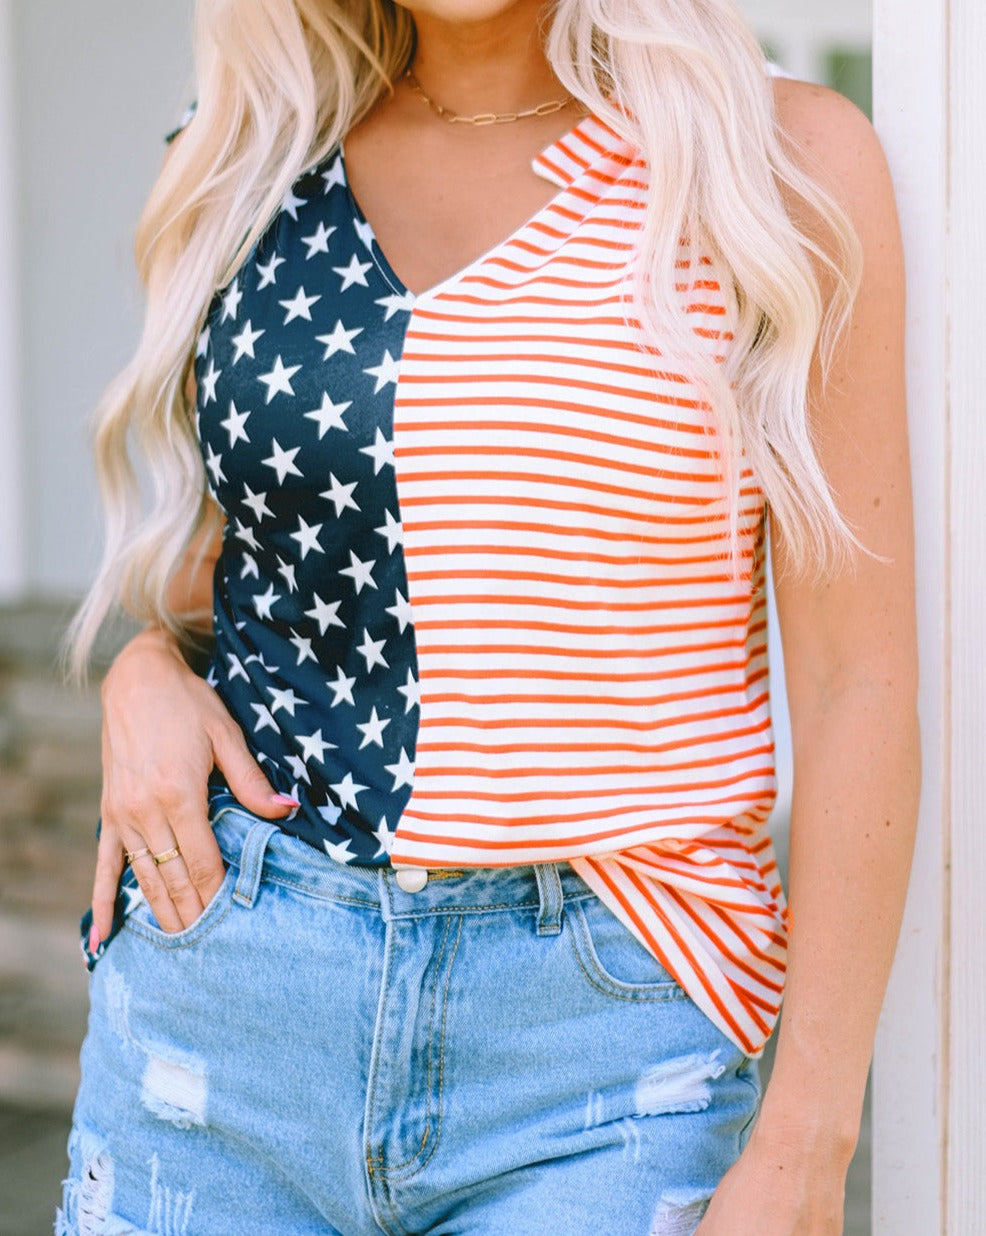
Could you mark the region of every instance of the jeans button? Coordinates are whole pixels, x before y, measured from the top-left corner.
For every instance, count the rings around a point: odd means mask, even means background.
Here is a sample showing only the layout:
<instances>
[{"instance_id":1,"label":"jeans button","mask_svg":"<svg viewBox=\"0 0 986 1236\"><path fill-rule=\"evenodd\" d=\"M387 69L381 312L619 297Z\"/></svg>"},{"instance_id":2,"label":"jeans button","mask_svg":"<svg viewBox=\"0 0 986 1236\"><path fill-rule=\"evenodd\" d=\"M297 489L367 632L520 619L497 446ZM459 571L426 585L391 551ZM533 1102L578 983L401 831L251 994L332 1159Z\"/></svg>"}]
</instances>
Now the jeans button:
<instances>
[{"instance_id":1,"label":"jeans button","mask_svg":"<svg viewBox=\"0 0 986 1236\"><path fill-rule=\"evenodd\" d=\"M415 893L420 891L426 886L428 879L427 869L414 867L402 867L397 869L396 876L397 885L404 891L410 893Z\"/></svg>"}]
</instances>

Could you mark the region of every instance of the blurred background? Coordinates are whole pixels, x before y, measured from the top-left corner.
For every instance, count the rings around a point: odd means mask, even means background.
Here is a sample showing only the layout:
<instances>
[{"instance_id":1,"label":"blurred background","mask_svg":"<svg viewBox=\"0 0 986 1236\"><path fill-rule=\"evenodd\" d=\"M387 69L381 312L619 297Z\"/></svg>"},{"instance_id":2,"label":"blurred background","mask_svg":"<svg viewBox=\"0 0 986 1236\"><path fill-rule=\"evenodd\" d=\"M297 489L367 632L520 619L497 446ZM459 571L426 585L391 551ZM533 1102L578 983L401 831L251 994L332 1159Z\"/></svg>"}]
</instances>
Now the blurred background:
<instances>
[{"instance_id":1,"label":"blurred background","mask_svg":"<svg viewBox=\"0 0 986 1236\"><path fill-rule=\"evenodd\" d=\"M0 855L0 1236L38 1236L50 1232L65 1162L65 1148L86 1015L86 977L78 946L77 921L89 900L99 797L99 681L81 695L60 685L52 661L67 615L93 573L99 550L99 505L88 445L88 418L101 389L132 352L139 328L140 303L131 254L132 231L163 154L162 136L175 126L193 92L190 43L192 0L89 0L84 6L57 0L0 0ZM741 0L741 6L772 57L791 75L833 85L869 112L871 100L870 11L866 0ZM790 758L779 648L772 648L781 787L773 828L783 864L790 789ZM870 1127L867 1119L850 1178L845 1236L868 1236ZM104 666L127 631L109 631L99 653Z\"/></svg>"}]
</instances>

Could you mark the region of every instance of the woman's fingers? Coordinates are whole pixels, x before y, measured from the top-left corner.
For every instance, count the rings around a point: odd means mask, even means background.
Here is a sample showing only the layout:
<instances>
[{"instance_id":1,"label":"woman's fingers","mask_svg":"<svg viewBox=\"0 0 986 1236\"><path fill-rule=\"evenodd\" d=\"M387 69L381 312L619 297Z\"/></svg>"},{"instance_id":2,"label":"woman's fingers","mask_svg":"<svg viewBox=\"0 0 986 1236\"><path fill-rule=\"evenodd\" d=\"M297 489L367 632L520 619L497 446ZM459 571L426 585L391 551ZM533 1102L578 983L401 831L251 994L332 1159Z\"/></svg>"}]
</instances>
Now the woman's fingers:
<instances>
[{"instance_id":1,"label":"woman's fingers","mask_svg":"<svg viewBox=\"0 0 986 1236\"><path fill-rule=\"evenodd\" d=\"M171 830L181 851L181 860L174 860L161 864L159 869L174 896L174 881L181 892L183 880L187 879L194 888L203 907L211 900L221 884L225 874L225 865L209 820L207 797L204 784L194 793L185 794L164 804Z\"/></svg>"},{"instance_id":2,"label":"woman's fingers","mask_svg":"<svg viewBox=\"0 0 986 1236\"><path fill-rule=\"evenodd\" d=\"M119 881L123 871L125 861L122 844L115 826L103 816L98 847L92 901L93 928L100 942L107 939L112 928L114 908Z\"/></svg>"},{"instance_id":3,"label":"woman's fingers","mask_svg":"<svg viewBox=\"0 0 986 1236\"><path fill-rule=\"evenodd\" d=\"M283 818L297 805L284 797L277 795L250 751L239 727L230 719L225 719L210 728L216 765L224 775L233 795L243 807L254 814L271 819Z\"/></svg>"},{"instance_id":4,"label":"woman's fingers","mask_svg":"<svg viewBox=\"0 0 986 1236\"><path fill-rule=\"evenodd\" d=\"M142 833L137 833L125 824L120 827L120 835L128 850L135 853L146 848L150 853L134 858L131 865L138 882L148 901L159 926L165 931L175 932L192 925L202 913L204 904L191 880L182 853L158 863L153 856L162 856L180 848L168 823L163 816L142 824Z\"/></svg>"}]
</instances>

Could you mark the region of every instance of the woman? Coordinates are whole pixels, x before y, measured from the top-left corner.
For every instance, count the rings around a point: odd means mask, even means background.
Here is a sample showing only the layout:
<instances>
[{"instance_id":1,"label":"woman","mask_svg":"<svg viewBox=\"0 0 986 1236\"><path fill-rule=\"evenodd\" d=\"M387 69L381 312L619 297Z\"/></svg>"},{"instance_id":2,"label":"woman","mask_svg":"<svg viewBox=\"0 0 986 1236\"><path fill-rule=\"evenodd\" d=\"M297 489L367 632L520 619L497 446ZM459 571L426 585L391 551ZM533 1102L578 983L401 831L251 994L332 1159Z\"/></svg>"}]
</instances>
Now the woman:
<instances>
[{"instance_id":1,"label":"woman","mask_svg":"<svg viewBox=\"0 0 986 1236\"><path fill-rule=\"evenodd\" d=\"M104 797L92 913L85 921L92 1003L60 1230L67 1232L589 1232L828 1236L840 1231L843 1188L907 882L918 787L912 553L902 360L903 274L892 190L875 134L850 103L805 83L774 81L731 0L374 0L199 0L197 113L175 144L143 219L138 248L149 299L139 354L104 399L97 446L110 518L106 562L73 632L78 668L104 615L121 602L149 623L119 656L104 685ZM774 793L765 638L765 551L770 535L796 760L788 914L765 824ZM134 514L125 445L138 436L158 487L150 514ZM770 1084L760 1105L756 1061L777 1018L783 988L786 1008ZM209 630L216 641L204 682L186 666L180 643Z\"/></svg>"}]
</instances>

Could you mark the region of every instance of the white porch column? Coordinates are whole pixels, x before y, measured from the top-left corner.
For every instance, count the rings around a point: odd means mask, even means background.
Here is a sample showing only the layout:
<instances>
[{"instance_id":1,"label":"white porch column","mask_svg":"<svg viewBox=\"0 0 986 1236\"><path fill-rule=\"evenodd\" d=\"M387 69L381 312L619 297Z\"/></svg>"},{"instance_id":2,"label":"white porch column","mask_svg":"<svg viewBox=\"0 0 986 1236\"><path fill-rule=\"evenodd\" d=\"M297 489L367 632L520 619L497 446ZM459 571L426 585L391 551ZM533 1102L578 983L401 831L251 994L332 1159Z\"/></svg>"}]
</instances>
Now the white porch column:
<instances>
[{"instance_id":1,"label":"white porch column","mask_svg":"<svg viewBox=\"0 0 986 1236\"><path fill-rule=\"evenodd\" d=\"M20 343L18 291L18 226L15 71L13 16L14 0L0 0L0 602L16 598L26 586L26 558L23 479L23 445L20 398Z\"/></svg>"},{"instance_id":2,"label":"white porch column","mask_svg":"<svg viewBox=\"0 0 986 1236\"><path fill-rule=\"evenodd\" d=\"M919 842L901 943L878 1038L874 1078L874 1234L963 1236L986 1231L986 1056L981 1045L986 1015L986 829L982 818L986 792L986 692L984 598L986 528L981 499L986 469L986 361L983 281L986 276L986 154L981 133L986 90L976 52L986 37L986 9L980 0L875 0L875 113L897 186L909 271L909 397L917 527L924 785Z\"/></svg>"}]
</instances>

